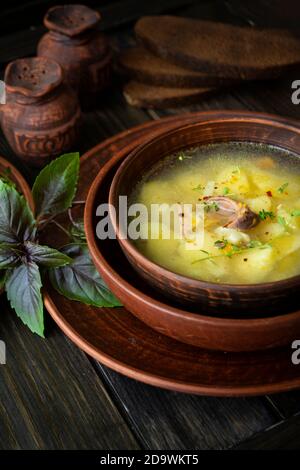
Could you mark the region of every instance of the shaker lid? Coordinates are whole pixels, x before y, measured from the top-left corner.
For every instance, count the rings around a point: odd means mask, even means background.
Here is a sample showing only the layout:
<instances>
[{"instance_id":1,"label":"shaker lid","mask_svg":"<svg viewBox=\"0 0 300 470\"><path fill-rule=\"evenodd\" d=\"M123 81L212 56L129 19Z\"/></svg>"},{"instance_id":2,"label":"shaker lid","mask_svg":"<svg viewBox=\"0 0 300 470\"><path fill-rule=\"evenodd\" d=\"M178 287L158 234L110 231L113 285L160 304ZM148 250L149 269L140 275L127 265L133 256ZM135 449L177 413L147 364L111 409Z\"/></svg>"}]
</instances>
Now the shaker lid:
<instances>
[{"instance_id":1,"label":"shaker lid","mask_svg":"<svg viewBox=\"0 0 300 470\"><path fill-rule=\"evenodd\" d=\"M78 5L75 4L71 5L66 5L56 6L49 9L44 18L44 25L50 30L72 37L80 34L87 30L95 27L99 22L101 18L100 13L84 5Z\"/></svg>"},{"instance_id":2,"label":"shaker lid","mask_svg":"<svg viewBox=\"0 0 300 470\"><path fill-rule=\"evenodd\" d=\"M38 98L44 96L58 86L63 81L63 72L61 66L54 60L42 57L34 57L32 58L24 58L15 60L8 65L5 71L5 78L4 78L7 90L12 93L17 93L27 97Z\"/></svg>"}]
</instances>

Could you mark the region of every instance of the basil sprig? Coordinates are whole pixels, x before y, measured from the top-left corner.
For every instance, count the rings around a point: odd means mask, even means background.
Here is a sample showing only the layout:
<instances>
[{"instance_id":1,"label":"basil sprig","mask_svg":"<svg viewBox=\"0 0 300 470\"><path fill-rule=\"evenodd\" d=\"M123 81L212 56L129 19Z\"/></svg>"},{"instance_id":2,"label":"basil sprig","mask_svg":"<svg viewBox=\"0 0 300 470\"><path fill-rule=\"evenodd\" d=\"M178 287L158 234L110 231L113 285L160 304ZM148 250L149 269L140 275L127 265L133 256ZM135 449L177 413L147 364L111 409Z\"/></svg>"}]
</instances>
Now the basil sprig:
<instances>
[{"instance_id":1,"label":"basil sprig","mask_svg":"<svg viewBox=\"0 0 300 470\"><path fill-rule=\"evenodd\" d=\"M52 162L42 170L36 179L32 190L35 208L35 215L31 210L25 198L19 194L14 185L5 177L0 180L0 288L4 288L11 305L24 324L28 326L32 332L44 337L44 311L42 293L43 278L47 273L54 288L61 294L72 300L99 307L112 307L121 305L119 301L109 290L95 268L90 256L87 246L82 221L72 221L72 226L70 230L70 244L59 250L39 244L39 233L47 225L55 222L55 217L66 211L72 206L77 187L79 171L79 153L70 153L60 157Z\"/></svg>"}]
</instances>

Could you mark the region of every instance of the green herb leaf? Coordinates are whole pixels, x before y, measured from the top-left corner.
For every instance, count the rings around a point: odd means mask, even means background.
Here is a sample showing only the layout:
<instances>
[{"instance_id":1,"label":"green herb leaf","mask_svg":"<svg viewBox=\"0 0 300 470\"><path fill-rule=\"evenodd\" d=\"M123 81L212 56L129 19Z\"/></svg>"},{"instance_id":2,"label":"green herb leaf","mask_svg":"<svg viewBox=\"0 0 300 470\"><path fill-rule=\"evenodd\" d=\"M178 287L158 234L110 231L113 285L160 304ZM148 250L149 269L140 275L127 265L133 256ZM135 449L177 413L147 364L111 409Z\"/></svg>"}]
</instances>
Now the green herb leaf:
<instances>
[{"instance_id":1,"label":"green herb leaf","mask_svg":"<svg viewBox=\"0 0 300 470\"><path fill-rule=\"evenodd\" d=\"M285 183L280 187L278 188L278 192L283 193L289 184L287 181L286 183Z\"/></svg>"},{"instance_id":2,"label":"green herb leaf","mask_svg":"<svg viewBox=\"0 0 300 470\"><path fill-rule=\"evenodd\" d=\"M15 184L11 179L12 172L10 167L7 167L3 172L1 175L1 180L7 184L9 186L16 188L16 186Z\"/></svg>"},{"instance_id":3,"label":"green herb leaf","mask_svg":"<svg viewBox=\"0 0 300 470\"><path fill-rule=\"evenodd\" d=\"M69 153L62 156L53 161L40 172L35 182L32 190L36 208L36 212L39 219L47 215L56 215L65 211L71 206L76 190L79 171L79 153Z\"/></svg>"},{"instance_id":4,"label":"green herb leaf","mask_svg":"<svg viewBox=\"0 0 300 470\"><path fill-rule=\"evenodd\" d=\"M216 212L220 209L217 203L215 202L204 202L204 211L207 212L212 211L210 210L215 210Z\"/></svg>"},{"instance_id":5,"label":"green herb leaf","mask_svg":"<svg viewBox=\"0 0 300 470\"><path fill-rule=\"evenodd\" d=\"M6 280L7 278L7 271L5 270L1 270L0 273L0 288L1 290L4 289Z\"/></svg>"},{"instance_id":6,"label":"green herb leaf","mask_svg":"<svg viewBox=\"0 0 300 470\"><path fill-rule=\"evenodd\" d=\"M261 242L258 240L249 240L251 241L247 243L247 247L250 248L255 248L261 246Z\"/></svg>"},{"instance_id":7,"label":"green herb leaf","mask_svg":"<svg viewBox=\"0 0 300 470\"><path fill-rule=\"evenodd\" d=\"M224 249L228 244L228 240L224 239L220 240L218 240L213 244L219 249Z\"/></svg>"},{"instance_id":8,"label":"green herb leaf","mask_svg":"<svg viewBox=\"0 0 300 470\"><path fill-rule=\"evenodd\" d=\"M262 220L266 220L269 217L272 221L275 217L275 216L273 212L271 211L267 211L263 209L261 210L260 210L258 214L260 219Z\"/></svg>"},{"instance_id":9,"label":"green herb leaf","mask_svg":"<svg viewBox=\"0 0 300 470\"><path fill-rule=\"evenodd\" d=\"M62 250L63 253L69 256L73 259L72 263L66 266L60 268L50 269L49 274L50 280L54 288L60 293L69 299L79 301L88 305L92 305L98 307L112 307L121 306L120 301L113 295L99 275L92 261L86 246L69 245Z\"/></svg>"},{"instance_id":10,"label":"green herb leaf","mask_svg":"<svg viewBox=\"0 0 300 470\"><path fill-rule=\"evenodd\" d=\"M231 244L231 250L229 252L225 253L225 257L226 256L230 258L234 255L242 253L244 250L245 252L245 247L240 247L236 245Z\"/></svg>"},{"instance_id":11,"label":"green herb leaf","mask_svg":"<svg viewBox=\"0 0 300 470\"><path fill-rule=\"evenodd\" d=\"M277 219L278 223L286 228L287 227L287 223L286 220L283 216L278 216Z\"/></svg>"},{"instance_id":12,"label":"green herb leaf","mask_svg":"<svg viewBox=\"0 0 300 470\"><path fill-rule=\"evenodd\" d=\"M36 224L32 213L24 197L19 194L16 189L8 185L0 179L0 243L16 243L29 240L33 241L36 235Z\"/></svg>"},{"instance_id":13,"label":"green herb leaf","mask_svg":"<svg viewBox=\"0 0 300 470\"><path fill-rule=\"evenodd\" d=\"M268 243L262 243L261 241L257 240L249 240L251 241L247 243L246 248L253 249L251 248L256 248L263 249L271 247L272 246Z\"/></svg>"},{"instance_id":14,"label":"green herb leaf","mask_svg":"<svg viewBox=\"0 0 300 470\"><path fill-rule=\"evenodd\" d=\"M191 189L194 191L202 191L204 190L204 186L200 184L195 187Z\"/></svg>"},{"instance_id":15,"label":"green herb leaf","mask_svg":"<svg viewBox=\"0 0 300 470\"><path fill-rule=\"evenodd\" d=\"M192 159L192 156L188 155L186 155L183 151L179 153L178 160L182 161L188 159Z\"/></svg>"},{"instance_id":16,"label":"green herb leaf","mask_svg":"<svg viewBox=\"0 0 300 470\"><path fill-rule=\"evenodd\" d=\"M39 265L50 268L64 266L72 262L71 258L65 254L55 249L45 246L28 242L25 243L25 248L27 256L29 256L30 260L34 262Z\"/></svg>"},{"instance_id":17,"label":"green herb leaf","mask_svg":"<svg viewBox=\"0 0 300 470\"><path fill-rule=\"evenodd\" d=\"M14 267L20 262L20 255L23 253L18 249L20 245L6 244L1 244L0 247L0 269L6 269Z\"/></svg>"},{"instance_id":18,"label":"green herb leaf","mask_svg":"<svg viewBox=\"0 0 300 470\"><path fill-rule=\"evenodd\" d=\"M43 337L44 333L43 302L42 300L41 289L42 284L39 269L36 263L32 262L25 262L11 272L6 282L5 286L8 298L12 307L23 322L25 324L29 327L31 331Z\"/></svg>"},{"instance_id":19,"label":"green herb leaf","mask_svg":"<svg viewBox=\"0 0 300 470\"><path fill-rule=\"evenodd\" d=\"M295 217L299 217L300 215L300 210L294 210L291 212L291 216Z\"/></svg>"},{"instance_id":20,"label":"green herb leaf","mask_svg":"<svg viewBox=\"0 0 300 470\"><path fill-rule=\"evenodd\" d=\"M86 242L86 237L83 220L79 220L71 226L70 232L71 236L75 243L76 242Z\"/></svg>"},{"instance_id":21,"label":"green herb leaf","mask_svg":"<svg viewBox=\"0 0 300 470\"><path fill-rule=\"evenodd\" d=\"M223 192L223 194L224 196L229 194L230 191L228 187L224 187Z\"/></svg>"}]
</instances>

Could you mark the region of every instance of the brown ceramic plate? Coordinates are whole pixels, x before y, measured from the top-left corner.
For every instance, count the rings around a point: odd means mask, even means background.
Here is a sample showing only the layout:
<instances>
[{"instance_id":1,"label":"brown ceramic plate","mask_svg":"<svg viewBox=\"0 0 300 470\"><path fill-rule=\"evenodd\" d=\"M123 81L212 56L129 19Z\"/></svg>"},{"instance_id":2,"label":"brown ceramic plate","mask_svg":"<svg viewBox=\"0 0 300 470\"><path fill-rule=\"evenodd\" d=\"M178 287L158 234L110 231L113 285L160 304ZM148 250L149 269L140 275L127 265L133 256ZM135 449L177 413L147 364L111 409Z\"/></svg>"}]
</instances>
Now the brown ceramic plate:
<instances>
[{"instance_id":1,"label":"brown ceramic plate","mask_svg":"<svg viewBox=\"0 0 300 470\"><path fill-rule=\"evenodd\" d=\"M298 368L291 364L291 347L258 352L238 353L226 353L202 350L171 339L154 331L123 308L111 309L98 309L67 300L49 287L45 299L47 309L60 327L79 347L105 365L127 376L156 386L189 393L224 396L255 395L291 390L300 387L300 374ZM123 150L126 154L139 143L155 134L158 129L175 127L179 124L208 119L211 112L190 114L181 117L170 118L146 124L125 132L101 144L90 151L82 158L78 197L85 199L92 182L101 168L116 152ZM62 242L58 233L53 233L58 245ZM61 223L68 223L63 218Z\"/></svg>"}]
</instances>

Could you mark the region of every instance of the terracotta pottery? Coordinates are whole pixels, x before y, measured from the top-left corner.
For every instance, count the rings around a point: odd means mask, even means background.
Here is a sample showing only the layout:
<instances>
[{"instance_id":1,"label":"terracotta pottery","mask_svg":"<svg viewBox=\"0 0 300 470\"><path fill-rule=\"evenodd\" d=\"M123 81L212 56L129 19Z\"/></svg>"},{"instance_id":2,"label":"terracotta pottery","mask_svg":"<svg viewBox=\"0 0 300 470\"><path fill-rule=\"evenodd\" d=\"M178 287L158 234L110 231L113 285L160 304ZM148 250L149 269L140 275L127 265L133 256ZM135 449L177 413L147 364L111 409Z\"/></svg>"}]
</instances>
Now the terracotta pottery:
<instances>
[{"instance_id":1,"label":"terracotta pottery","mask_svg":"<svg viewBox=\"0 0 300 470\"><path fill-rule=\"evenodd\" d=\"M0 118L3 131L10 145L16 154L30 165L39 167L44 165L51 159L72 148L76 142L81 113L76 94L70 87L63 83L63 71L57 62L44 58L23 58L10 63L6 68L5 77L7 100L5 105L0 106L1 113Z\"/></svg>"},{"instance_id":2,"label":"terracotta pottery","mask_svg":"<svg viewBox=\"0 0 300 470\"><path fill-rule=\"evenodd\" d=\"M134 244L121 232L118 222L118 202L121 195L130 195L134 186L153 165L164 157L193 146L221 142L240 141L255 142L278 146L294 153L299 152L300 144L300 128L266 119L261 115L254 114L250 117L244 117L242 112L238 112L230 117L219 117L217 111L214 117L205 122L201 122L176 129L155 138L132 152L121 165L116 174L111 185L109 198L111 219L120 244L127 258L133 267L144 280L165 295L181 304L201 308L216 315L236 315L265 316L271 313L276 313L280 310L290 311L300 305L298 293L300 286L300 275L288 279L275 282L248 285L220 284L198 280L183 276L170 271L151 261L138 251ZM112 206L116 208L117 215L111 210ZM299 158L299 173L300 171L300 156Z\"/></svg>"},{"instance_id":3,"label":"terracotta pottery","mask_svg":"<svg viewBox=\"0 0 300 470\"><path fill-rule=\"evenodd\" d=\"M107 39L97 28L100 21L100 14L84 5L64 5L50 8L44 18L44 24L50 31L43 36L38 45L38 55L50 58L59 62L65 71L65 80L75 88L82 95L92 95L101 91L109 84L110 78L112 54Z\"/></svg>"},{"instance_id":4,"label":"terracotta pottery","mask_svg":"<svg viewBox=\"0 0 300 470\"><path fill-rule=\"evenodd\" d=\"M58 325L75 344L104 365L132 378L156 386L183 392L208 395L229 396L259 395L269 393L276 393L300 388L300 377L298 368L291 363L291 346L258 352L230 353L202 349L173 340L164 334L160 334L123 308L97 308L70 301L48 286L45 295L46 308ZM107 161L119 152L123 153L123 158L137 145L167 129L189 122L196 122L209 119L215 112L198 112L149 122L123 132L96 146L82 157L77 197L81 200L85 199L93 180ZM46 237L43 243L47 243L49 239L57 248L65 242L63 232L56 231L51 233L43 233ZM127 274L128 263L123 261L113 267L118 276L131 283ZM113 253L105 249L104 263L110 265ZM69 224L68 216L62 216L60 222L67 228ZM79 205L76 209L75 216L82 215ZM227 116L233 113L224 111L222 115ZM285 119L277 117L278 122ZM118 270L124 267L124 272ZM134 272L130 267L128 272Z\"/></svg>"}]
</instances>

